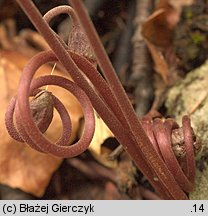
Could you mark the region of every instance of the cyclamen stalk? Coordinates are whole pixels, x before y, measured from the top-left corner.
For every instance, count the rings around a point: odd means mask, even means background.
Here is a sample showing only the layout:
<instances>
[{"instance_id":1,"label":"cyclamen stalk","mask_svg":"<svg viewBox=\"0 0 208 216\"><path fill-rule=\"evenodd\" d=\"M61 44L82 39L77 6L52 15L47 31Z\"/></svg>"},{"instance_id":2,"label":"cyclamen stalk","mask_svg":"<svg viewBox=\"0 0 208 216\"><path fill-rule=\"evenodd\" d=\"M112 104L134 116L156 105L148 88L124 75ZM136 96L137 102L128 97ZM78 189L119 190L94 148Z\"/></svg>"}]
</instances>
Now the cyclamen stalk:
<instances>
[{"instance_id":1,"label":"cyclamen stalk","mask_svg":"<svg viewBox=\"0 0 208 216\"><path fill-rule=\"evenodd\" d=\"M117 76L81 1L79 0L71 0L72 8L68 6L60 6L49 11L43 18L31 0L16 0L32 22L48 43L52 51L43 52L32 58L24 70L20 81L17 98L13 99L6 115L6 121L7 127L13 138L26 142L37 150L63 157L72 157L82 153L89 145L93 135L94 129L94 119L92 105L136 164L163 199L188 199L184 191L190 192L193 188L195 172L194 151L194 144L195 140L188 116L183 117L183 124L184 146L185 152L184 157L179 160L175 156L171 146L171 137L172 131L180 128L171 118L164 121L158 118L154 119L143 118L140 122ZM70 122L65 109L58 99L53 96L55 107L59 111L63 124L63 134L60 140L55 145L45 138L35 123L30 111L29 101L28 98L43 85L58 85L74 93L80 100L85 116L85 127L82 139L77 144L70 146L66 146L69 136L70 126ZM48 22L59 13L66 13L71 16L73 23L73 28L68 45L49 27ZM33 76L38 67L50 61L57 61L62 64L70 75L75 83L70 82L64 78L52 75L38 78L32 81ZM96 63L98 63L103 73L104 79L96 69ZM17 130L15 127L12 118L15 109ZM84 40L85 46L82 45Z\"/></svg>"}]
</instances>

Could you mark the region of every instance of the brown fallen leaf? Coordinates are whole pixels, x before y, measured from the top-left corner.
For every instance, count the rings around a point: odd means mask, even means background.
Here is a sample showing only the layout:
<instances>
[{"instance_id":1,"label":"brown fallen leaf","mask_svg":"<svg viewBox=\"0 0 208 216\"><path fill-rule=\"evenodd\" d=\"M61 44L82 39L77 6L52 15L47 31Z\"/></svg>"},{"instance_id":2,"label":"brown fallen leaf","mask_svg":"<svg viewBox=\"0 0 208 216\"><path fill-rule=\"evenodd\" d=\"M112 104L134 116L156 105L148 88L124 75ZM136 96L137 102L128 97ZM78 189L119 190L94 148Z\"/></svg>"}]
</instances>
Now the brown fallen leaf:
<instances>
[{"instance_id":1,"label":"brown fallen leaf","mask_svg":"<svg viewBox=\"0 0 208 216\"><path fill-rule=\"evenodd\" d=\"M16 28L17 29L15 21L12 19L7 19L0 23L0 49L4 50L15 51L22 54L27 57L32 57L40 51L49 50L50 48L47 43L41 35L35 31L28 29L23 29L17 34Z\"/></svg>"},{"instance_id":2,"label":"brown fallen leaf","mask_svg":"<svg viewBox=\"0 0 208 216\"><path fill-rule=\"evenodd\" d=\"M98 162L107 167L111 168L115 168L117 165L117 160L111 160L109 159L109 155L113 151L103 145L108 138L113 138L114 136L110 130L99 116L95 113L95 123L96 127L95 128L95 132L92 140L88 149L92 155ZM82 128L84 127L84 123L83 121ZM81 131L79 135L80 137L81 135Z\"/></svg>"},{"instance_id":3,"label":"brown fallen leaf","mask_svg":"<svg viewBox=\"0 0 208 216\"><path fill-rule=\"evenodd\" d=\"M4 122L4 117L9 100L16 94L18 83L22 70L22 69L29 59L16 52L6 51L0 51L0 88L1 92L0 97L0 166L0 183L14 188L18 188L24 191L39 197L43 195L53 173L59 166L63 159L35 151L23 143L19 143L10 138L6 130ZM64 104L68 110L72 121L72 132L71 141L75 139L77 131L79 127L79 120L83 115L82 110L77 100L63 89L57 87L49 86L47 90L54 93ZM46 133L46 136L53 141L57 140L61 136L62 126L58 115L55 111L52 123ZM38 70L38 75L43 75L45 74L49 75L52 69L50 66L44 65ZM54 74L63 76L64 74L55 69Z\"/></svg>"},{"instance_id":4,"label":"brown fallen leaf","mask_svg":"<svg viewBox=\"0 0 208 216\"><path fill-rule=\"evenodd\" d=\"M177 1L169 0L160 0L157 5L155 11L151 14L143 25L141 30L142 34L146 41L154 62L156 70L161 76L163 80L166 84L170 84L171 80L170 78L171 76L170 69L171 65L168 64L171 62L176 62L174 53L171 51L172 49L173 30L179 21L181 12L183 6L189 5L193 3L193 0L180 0L182 1L176 0ZM165 58L169 55L169 59Z\"/></svg>"},{"instance_id":5,"label":"brown fallen leaf","mask_svg":"<svg viewBox=\"0 0 208 216\"><path fill-rule=\"evenodd\" d=\"M170 26L169 25L167 18L167 15L170 11L171 13L174 11L171 7L167 10L163 8L161 8L152 13L142 26L142 28L141 32L144 38L153 44L158 46L163 47L169 46L172 40L172 30Z\"/></svg>"},{"instance_id":6,"label":"brown fallen leaf","mask_svg":"<svg viewBox=\"0 0 208 216\"><path fill-rule=\"evenodd\" d=\"M160 0L158 3L156 8L158 9L159 8L163 8L167 6L168 5L170 5L175 8L181 10L181 9L183 6L187 6L192 4L196 1L194 0Z\"/></svg>"},{"instance_id":7,"label":"brown fallen leaf","mask_svg":"<svg viewBox=\"0 0 208 216\"><path fill-rule=\"evenodd\" d=\"M145 41L150 52L153 60L155 64L155 71L160 74L162 78L166 85L167 84L169 83L169 68L167 63L161 51L162 50L157 49L157 47L152 44L152 43L147 40L145 40Z\"/></svg>"}]
</instances>

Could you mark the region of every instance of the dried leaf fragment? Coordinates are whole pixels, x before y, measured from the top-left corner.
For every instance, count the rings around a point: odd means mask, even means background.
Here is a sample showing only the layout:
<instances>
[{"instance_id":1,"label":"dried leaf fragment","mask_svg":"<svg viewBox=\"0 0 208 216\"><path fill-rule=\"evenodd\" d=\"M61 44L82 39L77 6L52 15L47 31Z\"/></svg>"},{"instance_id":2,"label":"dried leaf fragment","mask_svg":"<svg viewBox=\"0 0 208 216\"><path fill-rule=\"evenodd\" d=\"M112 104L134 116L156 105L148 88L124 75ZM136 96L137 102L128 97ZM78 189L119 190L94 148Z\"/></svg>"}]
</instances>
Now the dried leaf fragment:
<instances>
[{"instance_id":1,"label":"dried leaf fragment","mask_svg":"<svg viewBox=\"0 0 208 216\"><path fill-rule=\"evenodd\" d=\"M169 68L167 63L161 51L162 50L160 50L153 44L147 40L145 40L148 48L149 48L149 50L152 56L152 58L155 64L155 70L162 78L165 84L168 84L169 82L170 75L169 72Z\"/></svg>"},{"instance_id":2,"label":"dried leaf fragment","mask_svg":"<svg viewBox=\"0 0 208 216\"><path fill-rule=\"evenodd\" d=\"M173 30L179 21L180 19L181 10L183 6L192 4L193 0L174 1L170 0L160 0L157 5L155 11L151 14L143 25L141 30L143 37L144 37L153 59L155 66L156 71L160 74L163 80L167 84L171 83L171 77L170 68L171 68L170 61L173 66L176 61L175 55L172 50Z\"/></svg>"},{"instance_id":3,"label":"dried leaf fragment","mask_svg":"<svg viewBox=\"0 0 208 216\"><path fill-rule=\"evenodd\" d=\"M117 160L111 160L110 161L109 156L112 151L108 148L103 145L108 138L113 138L114 136L110 130L106 125L102 119L96 114L95 117L96 122L95 123L96 127L95 128L95 132L92 140L88 149L89 149L90 152L96 160L105 166L111 168L115 168L117 165Z\"/></svg>"}]
</instances>

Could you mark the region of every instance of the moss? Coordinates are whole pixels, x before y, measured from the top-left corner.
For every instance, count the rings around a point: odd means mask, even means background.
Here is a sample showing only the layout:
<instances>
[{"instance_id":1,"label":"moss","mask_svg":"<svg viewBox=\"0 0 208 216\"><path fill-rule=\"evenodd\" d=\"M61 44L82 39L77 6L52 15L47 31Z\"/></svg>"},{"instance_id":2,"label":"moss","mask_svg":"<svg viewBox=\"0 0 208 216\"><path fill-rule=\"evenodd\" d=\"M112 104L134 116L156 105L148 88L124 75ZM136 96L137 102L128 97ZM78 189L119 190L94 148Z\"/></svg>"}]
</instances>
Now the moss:
<instances>
[{"instance_id":1,"label":"moss","mask_svg":"<svg viewBox=\"0 0 208 216\"><path fill-rule=\"evenodd\" d=\"M174 30L174 37L173 42L174 46L173 46L175 53L179 60L179 64L180 68L183 72L188 72L202 65L208 58L207 46L208 42L208 25L207 19L208 21L207 8L207 1L201 0L197 0L190 6L184 7L182 11L182 16L179 22Z\"/></svg>"},{"instance_id":2,"label":"moss","mask_svg":"<svg viewBox=\"0 0 208 216\"><path fill-rule=\"evenodd\" d=\"M206 40L206 39L205 35L199 33L199 32L195 32L191 34L191 38L193 43L196 44L200 44Z\"/></svg>"},{"instance_id":3,"label":"moss","mask_svg":"<svg viewBox=\"0 0 208 216\"><path fill-rule=\"evenodd\" d=\"M188 8L188 7L184 9L184 11L183 15L186 20L192 19L193 17L193 13L191 9L192 8Z\"/></svg>"}]
</instances>

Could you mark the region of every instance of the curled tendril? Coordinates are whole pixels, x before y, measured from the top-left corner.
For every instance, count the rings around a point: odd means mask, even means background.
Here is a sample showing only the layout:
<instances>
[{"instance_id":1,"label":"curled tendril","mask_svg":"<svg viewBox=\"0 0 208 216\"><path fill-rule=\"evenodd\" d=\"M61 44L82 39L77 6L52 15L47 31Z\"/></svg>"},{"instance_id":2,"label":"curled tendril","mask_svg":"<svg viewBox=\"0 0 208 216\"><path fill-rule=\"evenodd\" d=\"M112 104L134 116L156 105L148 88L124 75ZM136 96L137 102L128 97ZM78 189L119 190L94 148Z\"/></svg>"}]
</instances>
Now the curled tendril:
<instances>
[{"instance_id":1,"label":"curled tendril","mask_svg":"<svg viewBox=\"0 0 208 216\"><path fill-rule=\"evenodd\" d=\"M73 157L79 155L88 148L93 136L95 127L93 110L89 99L79 86L72 82L62 77L54 76L48 76L40 77L32 81L35 71L43 64L53 61L57 61L57 57L50 51L41 53L33 58L31 60L25 68L22 75L20 82L17 96L13 97L8 107L5 120L7 129L11 137L20 142L26 142L33 148L38 151L52 154L57 156L66 157ZM42 91L39 88L45 85L56 85L66 89L75 95L80 102L84 112L86 125L81 138L78 142L71 146L67 146L69 141L71 129L71 121L66 109L59 99L52 95L54 106L58 112L62 121L63 129L62 135L55 145L53 144L43 136L41 128L36 125L31 115L31 112L28 100L29 96L34 96ZM95 63L95 59L93 59L93 55L86 36L81 29L77 16L73 9L69 6L59 6L47 12L42 18L48 23L56 16L62 13L65 13L71 16L72 20L72 29L69 38L67 46L64 41L54 32L54 34L66 49L71 51L70 53L79 63L80 68L84 63L84 67L91 68L89 71L95 72L94 66L91 66L91 63ZM15 111L16 126L15 127L13 117ZM48 126L42 125L46 130Z\"/></svg>"},{"instance_id":2,"label":"curled tendril","mask_svg":"<svg viewBox=\"0 0 208 216\"><path fill-rule=\"evenodd\" d=\"M76 156L85 150L88 146L92 138L94 130L94 119L93 110L88 98L89 97L95 109L144 175L146 176L149 181L162 198L169 199L188 199L184 191L190 191L193 187L193 183L195 174L194 151L195 141L191 127L189 118L184 116L181 129L176 122L170 119L162 120L158 118L154 119L143 118L139 121L125 92L109 60L90 20L86 13L81 0L70 0L74 9L68 6L61 6L53 9L47 13L43 17L32 2L28 0L16 0L31 20L36 28L45 38L52 50L40 54L33 58L26 67L21 78L18 91L18 95L12 99L6 114L6 125L11 136L17 140L26 142L32 147L39 151L46 152L59 156L66 157ZM32 117L29 104L29 95L35 95L40 91L39 88L45 85L58 85L72 92L79 99L85 115L85 128L81 139L75 145L69 146L65 146L68 142L71 123L68 114L66 110L59 100L53 96L53 102L54 106L58 111L61 117L63 126L63 133L61 138L54 144L46 139ZM57 61L57 58L71 76L76 84L62 77L54 76L45 76L32 81L33 76L38 67L50 61ZM61 13L66 13L70 15L72 19L72 27L67 44L52 30L48 24L52 18ZM102 77L96 69L97 63L102 71ZM16 127L13 121L13 115L15 111ZM177 139L177 135L183 137L182 141ZM83 26L84 33L81 28Z\"/></svg>"},{"instance_id":3,"label":"curled tendril","mask_svg":"<svg viewBox=\"0 0 208 216\"><path fill-rule=\"evenodd\" d=\"M194 153L199 149L195 149L195 146L197 146L196 139L191 126L189 116L184 116L182 120L182 129L173 119L169 118L165 119L159 118L152 119L148 117L144 117L142 120L142 125L148 136L158 155L162 158L173 175L176 181L183 191L189 192L193 189L195 173L195 164Z\"/></svg>"},{"instance_id":4,"label":"curled tendril","mask_svg":"<svg viewBox=\"0 0 208 216\"><path fill-rule=\"evenodd\" d=\"M43 52L32 58L24 70L19 84L19 87L17 96L13 97L9 105L6 115L6 126L10 135L18 141L27 143L33 148L39 151L52 154L57 156L64 157L72 157L76 156L80 154L87 149L92 139L94 133L95 125L94 114L92 106L88 98L85 93L78 85L67 79L59 76L51 75L40 77L32 81L32 79L37 69L43 64L47 63L51 61L57 61L56 56L51 52ZM81 139L76 143L70 146L67 146L69 141L71 129L71 121L66 109L59 99L53 95L54 106L57 110L59 114L62 121L63 128L63 132L61 138L54 144L49 141L41 132L37 126L31 114L30 106L29 101L29 97L34 95L41 91L39 88L46 85L56 85L61 87L67 90L71 93L77 98L81 105L83 109L85 120L85 127ZM16 128L13 120L13 115L15 111L16 123Z\"/></svg>"},{"instance_id":5,"label":"curled tendril","mask_svg":"<svg viewBox=\"0 0 208 216\"><path fill-rule=\"evenodd\" d=\"M96 65L95 63L96 63L95 57L86 35L82 29L79 23L78 18L73 8L69 6L63 5L64 6L59 6L48 11L43 17L44 20L49 24L52 19L57 16L61 14L67 14L71 17L72 21L72 25L70 33L68 39L67 46L65 43L54 31L54 33L57 37L60 42L69 50L74 53L78 54L85 57L86 58L92 63Z\"/></svg>"}]
</instances>

